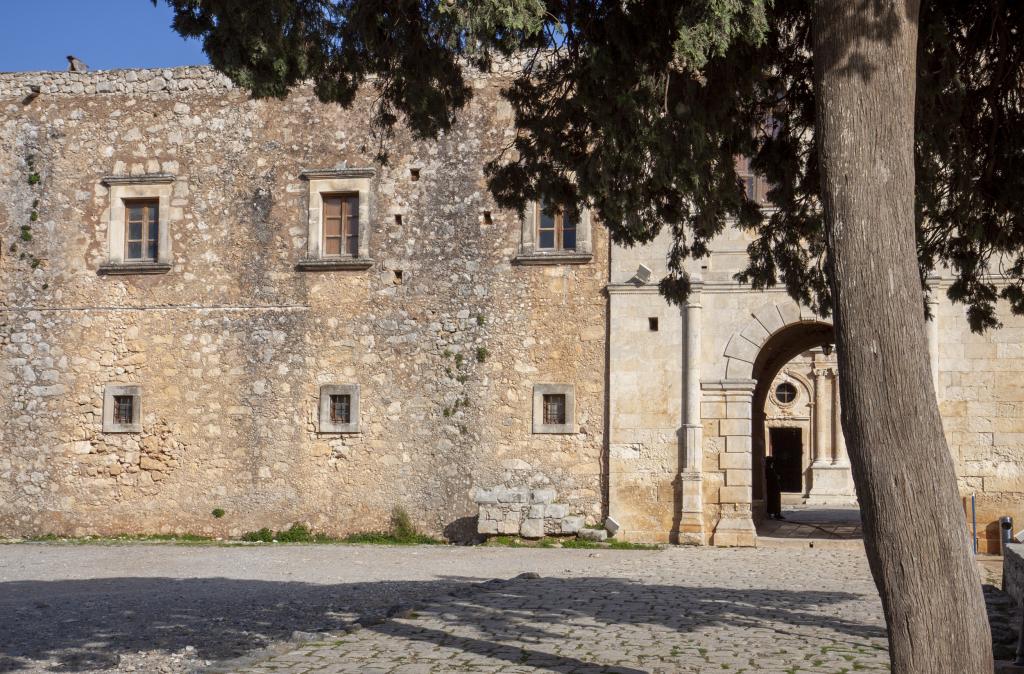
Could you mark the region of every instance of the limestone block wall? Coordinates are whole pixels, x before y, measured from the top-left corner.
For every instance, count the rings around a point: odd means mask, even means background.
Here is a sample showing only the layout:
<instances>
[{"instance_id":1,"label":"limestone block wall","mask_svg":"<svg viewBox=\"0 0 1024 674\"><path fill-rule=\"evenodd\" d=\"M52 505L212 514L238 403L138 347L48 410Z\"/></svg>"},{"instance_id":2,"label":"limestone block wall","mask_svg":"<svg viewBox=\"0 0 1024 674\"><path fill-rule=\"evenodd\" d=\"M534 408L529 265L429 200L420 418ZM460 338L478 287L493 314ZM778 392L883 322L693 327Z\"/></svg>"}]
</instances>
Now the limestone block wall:
<instances>
[{"instance_id":1,"label":"limestone block wall","mask_svg":"<svg viewBox=\"0 0 1024 674\"><path fill-rule=\"evenodd\" d=\"M601 227L594 227L594 261L584 265L522 266L513 265L521 228L517 214L497 209L488 197L482 168L511 138L510 109L499 99L500 77L475 81L475 97L452 132L436 142L416 142L403 129L388 143L389 163L375 163L379 142L368 127L373 92L360 96L351 111L320 104L306 87L283 101L253 101L207 68L178 70L0 74L0 354L0 535L189 532L226 536L301 520L332 535L384 527L393 506L401 504L426 531L455 535L475 529L471 486L516 480L533 488L553 488L572 510L596 521L601 517L605 410L607 240ZM323 272L296 270L307 249L308 184L298 177L302 170L340 166L374 168L368 270ZM105 275L110 196L104 175L173 175L169 205L171 269L163 275ZM535 383L574 384L577 432L566 435L532 435L532 390ZM332 435L317 433L318 387L336 383L360 385L360 434ZM102 433L102 389L111 384L142 385L143 433Z\"/></svg>"},{"instance_id":2,"label":"limestone block wall","mask_svg":"<svg viewBox=\"0 0 1024 674\"><path fill-rule=\"evenodd\" d=\"M680 434L681 416L682 318L679 308L668 304L654 286L614 286L609 287L610 311L609 360L612 366L609 372L609 513L622 527L622 535L625 539L666 542L678 535L681 498L679 479L681 439ZM653 330L652 319L658 322Z\"/></svg>"},{"instance_id":3,"label":"limestone block wall","mask_svg":"<svg viewBox=\"0 0 1024 674\"><path fill-rule=\"evenodd\" d=\"M1024 526L1024 319L1012 316L1005 304L999 307L1002 328L979 335L969 331L963 308L943 301L937 307L939 345L938 393L947 440L957 466L960 490L969 519L970 495L976 496L979 543L980 551L997 553L999 549L998 517L1005 515L1013 516L1016 532Z\"/></svg>"}]
</instances>

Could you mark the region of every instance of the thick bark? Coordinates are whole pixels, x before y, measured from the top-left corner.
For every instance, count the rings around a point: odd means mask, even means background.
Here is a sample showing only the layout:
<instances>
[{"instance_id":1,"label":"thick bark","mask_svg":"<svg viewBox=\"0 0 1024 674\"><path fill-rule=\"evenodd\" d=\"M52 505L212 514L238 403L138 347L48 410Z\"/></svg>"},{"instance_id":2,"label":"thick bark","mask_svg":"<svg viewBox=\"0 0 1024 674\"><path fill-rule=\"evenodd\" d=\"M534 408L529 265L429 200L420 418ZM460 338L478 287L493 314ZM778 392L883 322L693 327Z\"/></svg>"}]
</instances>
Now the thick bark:
<instances>
[{"instance_id":1,"label":"thick bark","mask_svg":"<svg viewBox=\"0 0 1024 674\"><path fill-rule=\"evenodd\" d=\"M894 672L968 674L992 671L991 640L977 568L971 554L952 461L943 431L930 370L922 292L915 254L913 137L918 0L817 0L814 42L818 150L822 174L822 195L830 254L839 365L841 370L842 419L862 513L867 552L889 629L890 655Z\"/></svg>"}]
</instances>

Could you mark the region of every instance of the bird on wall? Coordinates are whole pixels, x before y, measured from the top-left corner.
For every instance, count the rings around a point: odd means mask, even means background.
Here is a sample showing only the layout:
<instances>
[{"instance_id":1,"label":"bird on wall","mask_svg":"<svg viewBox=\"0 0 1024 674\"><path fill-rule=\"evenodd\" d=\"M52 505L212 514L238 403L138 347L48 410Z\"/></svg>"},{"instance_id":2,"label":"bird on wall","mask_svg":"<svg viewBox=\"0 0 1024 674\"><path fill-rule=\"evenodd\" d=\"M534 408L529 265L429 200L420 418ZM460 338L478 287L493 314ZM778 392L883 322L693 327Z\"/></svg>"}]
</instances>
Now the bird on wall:
<instances>
[{"instance_id":1,"label":"bird on wall","mask_svg":"<svg viewBox=\"0 0 1024 674\"><path fill-rule=\"evenodd\" d=\"M83 62L73 55L69 55L65 58L67 58L69 65L68 70L71 72L88 72L88 65Z\"/></svg>"}]
</instances>

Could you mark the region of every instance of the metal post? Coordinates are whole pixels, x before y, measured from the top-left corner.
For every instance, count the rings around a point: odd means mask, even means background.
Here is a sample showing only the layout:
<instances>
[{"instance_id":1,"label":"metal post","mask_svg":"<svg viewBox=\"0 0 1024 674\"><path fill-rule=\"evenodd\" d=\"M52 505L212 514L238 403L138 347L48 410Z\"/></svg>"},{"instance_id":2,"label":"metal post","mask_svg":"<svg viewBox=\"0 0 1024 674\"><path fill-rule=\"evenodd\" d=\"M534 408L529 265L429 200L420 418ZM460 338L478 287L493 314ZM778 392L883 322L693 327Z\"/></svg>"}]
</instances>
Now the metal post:
<instances>
[{"instance_id":1,"label":"metal post","mask_svg":"<svg viewBox=\"0 0 1024 674\"><path fill-rule=\"evenodd\" d=\"M971 500L972 523L973 539L973 550L975 555L977 555L978 551L977 519L976 518L976 495L972 493Z\"/></svg>"}]
</instances>

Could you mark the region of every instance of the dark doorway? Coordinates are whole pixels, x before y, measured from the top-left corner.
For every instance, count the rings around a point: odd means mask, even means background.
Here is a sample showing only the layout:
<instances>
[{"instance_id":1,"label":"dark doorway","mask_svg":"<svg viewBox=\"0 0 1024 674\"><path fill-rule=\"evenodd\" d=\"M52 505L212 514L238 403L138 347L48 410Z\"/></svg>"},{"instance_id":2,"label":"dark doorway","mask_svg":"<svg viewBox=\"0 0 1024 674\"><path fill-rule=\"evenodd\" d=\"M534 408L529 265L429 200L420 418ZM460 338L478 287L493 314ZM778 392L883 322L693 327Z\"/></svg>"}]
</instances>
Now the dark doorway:
<instances>
[{"instance_id":1,"label":"dark doorway","mask_svg":"<svg viewBox=\"0 0 1024 674\"><path fill-rule=\"evenodd\" d=\"M801 493L803 489L802 480L802 451L801 430L797 428L769 428L771 453L775 458L775 466L780 478L781 491L791 493Z\"/></svg>"}]
</instances>

